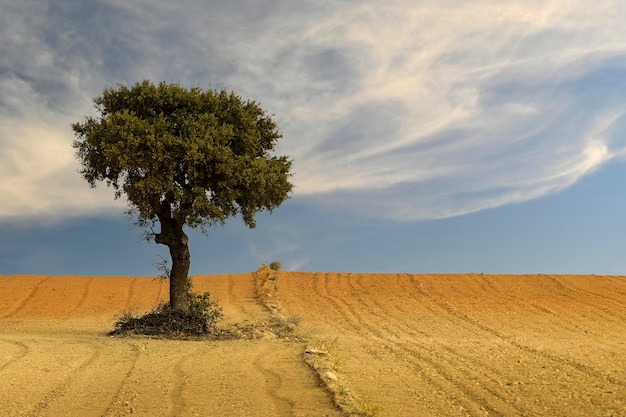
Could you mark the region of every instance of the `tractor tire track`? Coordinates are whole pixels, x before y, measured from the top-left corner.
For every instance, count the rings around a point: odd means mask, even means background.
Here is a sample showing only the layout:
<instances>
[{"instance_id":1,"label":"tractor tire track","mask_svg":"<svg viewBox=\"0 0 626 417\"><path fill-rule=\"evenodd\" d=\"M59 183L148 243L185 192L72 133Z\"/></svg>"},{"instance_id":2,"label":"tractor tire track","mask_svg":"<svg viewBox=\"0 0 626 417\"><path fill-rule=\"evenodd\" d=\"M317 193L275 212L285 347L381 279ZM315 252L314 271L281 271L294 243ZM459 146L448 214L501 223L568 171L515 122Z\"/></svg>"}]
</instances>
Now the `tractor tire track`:
<instances>
[{"instance_id":1,"label":"tractor tire track","mask_svg":"<svg viewBox=\"0 0 626 417\"><path fill-rule=\"evenodd\" d=\"M568 319L567 317L539 304L534 302L528 302L524 299L520 297L506 293L496 286L487 275L481 275L481 279L485 282L491 292L497 293L499 297L508 300L507 305L514 304L523 310L521 311L528 311L532 313L533 309L550 317L554 318L554 325L560 328L564 328L563 323L565 323L577 332L581 332L588 333L593 331L583 327L573 320Z\"/></svg>"},{"instance_id":2,"label":"tractor tire track","mask_svg":"<svg viewBox=\"0 0 626 417\"><path fill-rule=\"evenodd\" d=\"M458 323L453 323L455 328L462 329L460 323L486 332L524 355L514 355L524 359L524 363L528 363L528 359L539 358L554 372L558 372L560 368L569 376L571 383L587 380L589 385L606 385L607 382L614 385L624 386L622 381L579 362L547 351L537 349L524 345L481 323L456 308L452 307L447 301L439 299L429 294L411 277L419 297L427 297L441 309L437 316L446 315ZM438 349L446 351L452 354L444 358L439 354L434 357L430 357L430 351L421 347L414 353L424 362L436 369L442 374L446 374L448 368L454 374L460 372L475 393L472 381L481 381L481 389L488 394L484 398L491 396L499 403L516 410L519 415L524 415L529 412L527 405L521 406L508 404L507 397L502 395L501 381L497 381L493 376L500 374L483 360L473 362L489 370L488 374L475 371L474 367L467 365L472 363L472 358L448 346L439 346ZM390 314L386 317L373 313L376 318L372 322L381 323L390 322L403 330L398 333L404 335L416 335L414 329L405 325L401 315L397 316ZM357 289L351 294L376 293L372 288L358 287L353 280L353 286ZM400 303L396 300L385 300L385 307L394 305L397 311L402 311L397 307ZM391 332L387 340L393 342L398 340L397 332ZM368 297L356 297L363 304L365 299L371 302ZM378 305L379 310L388 315L388 310ZM542 415L541 409L535 408L536 415ZM500 408L505 415L511 415L505 408ZM400 287L398 293L405 293L406 289ZM365 278L357 276L357 284ZM399 287L397 281L392 288ZM411 346L407 349L410 351L415 347ZM614 386L613 390L622 390ZM564 397L568 393L561 392ZM488 382L492 386L485 386Z\"/></svg>"},{"instance_id":3,"label":"tractor tire track","mask_svg":"<svg viewBox=\"0 0 626 417\"><path fill-rule=\"evenodd\" d=\"M605 290L611 293L619 295L619 297L623 299L626 295L626 277L608 276L603 276L602 278L607 281L613 283L613 287Z\"/></svg>"},{"instance_id":4,"label":"tractor tire track","mask_svg":"<svg viewBox=\"0 0 626 417\"><path fill-rule=\"evenodd\" d=\"M68 312L66 316L66 320L70 317L81 308L82 308L88 298L93 281L93 279L89 279L86 284L85 289L82 293L80 298L76 306L69 311Z\"/></svg>"},{"instance_id":5,"label":"tractor tire track","mask_svg":"<svg viewBox=\"0 0 626 417\"><path fill-rule=\"evenodd\" d=\"M333 309L346 326L349 327L357 335L359 329L355 324L355 320L352 319L350 312L346 312L345 310L337 300L329 294L328 283L328 274L316 273L313 279L313 283L314 287L313 292L319 294L328 306Z\"/></svg>"},{"instance_id":6,"label":"tractor tire track","mask_svg":"<svg viewBox=\"0 0 626 417\"><path fill-rule=\"evenodd\" d=\"M404 321L390 314L387 310L374 300L370 300L373 306L367 304L361 296L357 298L363 308L358 311L364 311L376 317L375 323L392 323L400 332L391 329L387 330L388 335L393 337L386 337L400 353L399 358L409 362L417 360L421 364L417 364L416 369L422 373L425 365L434 370L444 379L466 397L475 402L482 410L486 410L492 415L501 416L510 415L510 407L521 415L524 410L509 403L507 398L484 384L485 380L492 380L496 370L453 351L451 357L461 358L461 360L454 361L441 355L434 355L426 349L420 348L418 343L402 344L395 341L402 339L400 335L407 334L418 334L423 337L433 337L433 335L422 332L404 324ZM355 281L350 276L346 282L357 292L370 292L363 286L359 275ZM489 373L478 373L481 368L489 369ZM474 381L481 381L480 387L470 383ZM375 313L373 307L377 308L382 313ZM463 378L458 378L459 372ZM393 302L388 305L395 305Z\"/></svg>"},{"instance_id":7,"label":"tractor tire track","mask_svg":"<svg viewBox=\"0 0 626 417\"><path fill-rule=\"evenodd\" d=\"M188 374L184 371L183 366L186 361L193 357L195 357L202 347L197 347L196 349L179 357L180 358L173 363L173 378L174 384L169 397L170 411L170 417L176 417L180 416L187 405L183 395L188 378Z\"/></svg>"},{"instance_id":8,"label":"tractor tire track","mask_svg":"<svg viewBox=\"0 0 626 417\"><path fill-rule=\"evenodd\" d=\"M618 319L624 319L624 316L617 316L612 310L608 308L605 302L594 302L592 294L586 291L575 290L567 286L553 276L548 274L541 274L539 276L551 282L561 293L562 305L566 305L570 308L575 305L578 306L585 306L595 310L595 315L599 315L604 319L609 319L613 320ZM611 299L605 300L618 305L620 304ZM619 305L619 311L623 309L623 305Z\"/></svg>"},{"instance_id":9,"label":"tractor tire track","mask_svg":"<svg viewBox=\"0 0 626 417\"><path fill-rule=\"evenodd\" d=\"M76 375L82 372L90 366L96 359L99 356L100 352L93 343L86 343L92 346L91 352L85 361L84 361L76 368L70 371L70 372L63 380L63 381L54 388L46 393L42 399L31 409L28 415L33 417L37 417L41 416L54 400L61 398L72 382Z\"/></svg>"},{"instance_id":10,"label":"tractor tire track","mask_svg":"<svg viewBox=\"0 0 626 417\"><path fill-rule=\"evenodd\" d=\"M294 410L295 402L279 394L284 384L283 379L280 374L274 371L270 367L262 365L262 359L265 357L271 357L271 352L269 347L256 356L252 363L256 370L260 372L265 382L265 388L266 394L270 397L276 408L280 416L291 417L295 417Z\"/></svg>"},{"instance_id":11,"label":"tractor tire track","mask_svg":"<svg viewBox=\"0 0 626 417\"><path fill-rule=\"evenodd\" d=\"M29 350L28 346L24 342L6 339L0 339L0 343L5 343L14 346L18 347L18 353L8 360L0 365L0 372L7 368L13 364L18 362L29 354Z\"/></svg>"},{"instance_id":12,"label":"tractor tire track","mask_svg":"<svg viewBox=\"0 0 626 417\"><path fill-rule=\"evenodd\" d=\"M227 277L227 291L228 303L233 305L237 305L241 311L242 312L244 312L242 307L238 305L239 304L235 301L236 299L234 292L235 282L233 277L229 274Z\"/></svg>"},{"instance_id":13,"label":"tractor tire track","mask_svg":"<svg viewBox=\"0 0 626 417\"><path fill-rule=\"evenodd\" d=\"M326 296L337 306L338 311L343 311L357 333L368 332L368 340L374 339L391 353L398 363L409 363L414 372L422 378L438 392L451 392L460 393L460 396L450 395L449 400L465 410L472 410L475 416L481 415L485 410L495 416L505 417L502 413L491 405L484 397L484 393L480 393L468 385L460 383L457 377L453 376L453 372L447 369L443 365L428 357L422 352L408 348L394 341L395 337L391 337L382 330L368 323L379 321L375 320L368 320L358 315L355 309L344 301L347 297L343 298L332 294L328 283L330 279L326 273L324 287ZM337 274L337 286L340 290L342 285L347 283L346 275ZM364 310L368 313L372 312L365 306ZM344 290L344 295L349 293Z\"/></svg>"},{"instance_id":14,"label":"tractor tire track","mask_svg":"<svg viewBox=\"0 0 626 417\"><path fill-rule=\"evenodd\" d=\"M132 359L128 371L124 375L104 411L101 417L106 417L110 415L113 411L114 407L118 404L122 394L124 388L127 384L134 372L141 355L141 350L137 345L130 343L129 345L131 349L132 355Z\"/></svg>"},{"instance_id":15,"label":"tractor tire track","mask_svg":"<svg viewBox=\"0 0 626 417\"><path fill-rule=\"evenodd\" d=\"M43 284L48 281L53 277L51 276L44 277L38 282L35 285L26 297L21 300L14 308L14 309L4 313L0 318L11 318L15 316L19 312L24 309L30 300L33 299L36 294L40 289Z\"/></svg>"},{"instance_id":16,"label":"tractor tire track","mask_svg":"<svg viewBox=\"0 0 626 417\"><path fill-rule=\"evenodd\" d=\"M614 298L586 290L583 290L574 288L570 285L565 284L562 279L560 279L552 275L545 275L558 285L564 290L585 296L585 298L599 298L602 302L601 307L597 306L599 305L589 304L600 309L606 313L623 319L625 316L619 316L615 314L613 310L607 308L607 307L603 304L607 302L622 311L626 308L626 303L614 299Z\"/></svg>"},{"instance_id":17,"label":"tractor tire track","mask_svg":"<svg viewBox=\"0 0 626 417\"><path fill-rule=\"evenodd\" d=\"M512 409L519 415L543 415L543 410L528 403L523 404L511 403L509 393L501 388L506 384L513 386L513 380L524 380L524 376L530 382L537 377L523 365L532 362L532 358L536 357L536 351L527 349L522 350L514 344L504 342L503 346L505 353L509 348L520 353L505 354L504 361L494 362L493 359L483 353L478 355L468 355L464 351L445 344L438 345L433 351L438 352L443 351L450 354L445 356L438 355L434 357L436 361L443 361L452 369L459 371L469 383L480 383L482 389L486 391L503 405ZM409 333L411 328L405 325L401 317L391 315L386 319L392 321ZM440 310L428 310L439 317L449 315L448 309L440 306ZM467 324L465 320L457 321L454 314L450 322L457 329L464 328L458 324ZM411 294L411 289L401 285L400 293ZM387 303L385 307L393 306L404 315L403 311L397 308L397 303ZM434 331L428 337L436 337L438 331ZM413 282L415 278L406 274ZM506 411L506 415L510 415L511 411ZM502 366L504 362L508 366Z\"/></svg>"},{"instance_id":18,"label":"tractor tire track","mask_svg":"<svg viewBox=\"0 0 626 417\"><path fill-rule=\"evenodd\" d=\"M134 278L130 277L130 282L127 288L128 288L125 302L124 303L124 310L126 311L130 311L137 307L136 306L133 302L135 293L135 287L137 286L138 278Z\"/></svg>"},{"instance_id":19,"label":"tractor tire track","mask_svg":"<svg viewBox=\"0 0 626 417\"><path fill-rule=\"evenodd\" d=\"M494 336L502 341L511 345L520 350L543 358L555 364L569 367L585 375L593 376L596 380L606 380L612 384L626 387L626 383L610 376L604 375L592 368L576 361L551 354L547 351L541 350L522 344L494 329L480 323L466 314L454 308L447 302L436 298L427 294L417 281L412 276L412 280L415 285L418 292L428 298L435 303L442 307L442 309L452 316L457 317L462 321L481 330Z\"/></svg>"},{"instance_id":20,"label":"tractor tire track","mask_svg":"<svg viewBox=\"0 0 626 417\"><path fill-rule=\"evenodd\" d=\"M226 291L227 297L227 303L235 308L238 313L237 316L244 317L247 319L254 319L256 315L252 313L244 300L235 293L236 289L236 285L234 277L231 275L226 275L227 285ZM251 275L250 280L251 289L254 287L254 279ZM256 307L256 300L253 301Z\"/></svg>"},{"instance_id":21,"label":"tractor tire track","mask_svg":"<svg viewBox=\"0 0 626 417\"><path fill-rule=\"evenodd\" d=\"M391 340L395 340L402 341L406 339L403 335L411 336L405 341L416 347L422 345L418 342L434 338L436 336L434 332L426 332L415 327L406 324L407 320L401 320L405 313L398 309L396 303L388 303L384 306L374 299L367 300L372 306L368 305L363 298L358 299L366 311L370 312L377 318L377 322L382 323L394 323L394 327L388 330L389 335L392 336ZM478 361L446 345L438 347L452 354L450 358L446 357L436 356L434 359L438 361L443 361L448 368L463 372L466 379L471 380L476 379L474 374L478 372L476 368L483 368L488 370L489 374L481 373L480 376L484 378L490 374L493 375L498 373L497 369L491 366L485 361ZM432 349L421 348L414 352L421 355L432 355ZM355 288L359 287L363 291L368 291L363 285L360 279L350 283ZM504 402L506 399L494 393L491 394L495 396ZM392 309L401 313L398 317L392 313ZM450 324L459 325L455 320L449 320ZM377 309L382 313L374 313L373 308ZM412 340L416 336L420 338L417 340ZM401 285L398 282L394 285Z\"/></svg>"}]
</instances>

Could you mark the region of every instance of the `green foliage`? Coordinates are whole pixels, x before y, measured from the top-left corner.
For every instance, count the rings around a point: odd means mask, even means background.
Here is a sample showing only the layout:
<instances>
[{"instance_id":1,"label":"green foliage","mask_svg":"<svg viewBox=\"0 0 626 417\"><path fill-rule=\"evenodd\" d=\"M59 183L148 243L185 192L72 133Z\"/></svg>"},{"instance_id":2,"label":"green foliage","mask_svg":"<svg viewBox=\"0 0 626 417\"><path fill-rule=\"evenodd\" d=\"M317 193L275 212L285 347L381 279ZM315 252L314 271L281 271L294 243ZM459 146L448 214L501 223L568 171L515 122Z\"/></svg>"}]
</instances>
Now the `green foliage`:
<instances>
[{"instance_id":1,"label":"green foliage","mask_svg":"<svg viewBox=\"0 0 626 417\"><path fill-rule=\"evenodd\" d=\"M170 338L211 334L216 332L216 323L223 318L222 310L218 303L210 298L210 294L207 292L203 294L191 294L190 308L188 312L173 309L169 303L162 303L150 312L142 316L138 316L130 312L123 313L117 320L112 335L125 335L131 333L145 335L163 336Z\"/></svg>"},{"instance_id":2,"label":"green foliage","mask_svg":"<svg viewBox=\"0 0 626 417\"><path fill-rule=\"evenodd\" d=\"M189 313L192 316L201 318L206 323L210 329L215 323L223 318L222 308L218 305L217 301L212 300L209 291L202 294L191 294L191 297Z\"/></svg>"},{"instance_id":3,"label":"green foliage","mask_svg":"<svg viewBox=\"0 0 626 417\"><path fill-rule=\"evenodd\" d=\"M276 209L289 195L293 185L289 182L291 162L287 156L274 156L272 152L281 135L274 120L264 112L256 102L244 100L232 92L186 88L178 84L161 83L156 85L147 80L129 87L122 86L105 90L102 96L93 101L100 114L98 118L88 117L81 123L72 125L76 136L73 145L82 167L81 173L93 188L100 181L114 188L116 199L125 194L139 225L150 229L159 218L157 214L167 212L176 223L194 228L223 224L228 217L240 214L248 227L255 227L254 216L258 211ZM164 203L169 211L163 211Z\"/></svg>"}]
</instances>

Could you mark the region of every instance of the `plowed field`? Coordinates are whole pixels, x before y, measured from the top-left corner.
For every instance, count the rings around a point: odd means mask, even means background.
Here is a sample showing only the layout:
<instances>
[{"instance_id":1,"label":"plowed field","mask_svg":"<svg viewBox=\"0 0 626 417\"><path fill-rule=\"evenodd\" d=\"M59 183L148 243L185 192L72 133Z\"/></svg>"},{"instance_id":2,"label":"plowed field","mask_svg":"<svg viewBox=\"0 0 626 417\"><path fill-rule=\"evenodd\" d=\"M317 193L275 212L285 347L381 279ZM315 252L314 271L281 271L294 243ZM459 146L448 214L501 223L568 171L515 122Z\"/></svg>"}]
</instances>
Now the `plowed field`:
<instances>
[{"instance_id":1,"label":"plowed field","mask_svg":"<svg viewBox=\"0 0 626 417\"><path fill-rule=\"evenodd\" d=\"M383 275L280 272L275 283L283 314L300 318L300 331L312 340L323 340L335 362L335 371L349 381L356 394L384 416L626 416L626 277L519 275ZM148 277L92 277L0 276L0 416L340 416L315 374L303 362L304 343L271 338L243 341L182 341L108 337L114 315L130 310L146 311L167 296L167 285ZM211 291L223 307L227 323L268 320L270 314L255 301L251 274L194 276L195 291Z\"/></svg>"}]
</instances>

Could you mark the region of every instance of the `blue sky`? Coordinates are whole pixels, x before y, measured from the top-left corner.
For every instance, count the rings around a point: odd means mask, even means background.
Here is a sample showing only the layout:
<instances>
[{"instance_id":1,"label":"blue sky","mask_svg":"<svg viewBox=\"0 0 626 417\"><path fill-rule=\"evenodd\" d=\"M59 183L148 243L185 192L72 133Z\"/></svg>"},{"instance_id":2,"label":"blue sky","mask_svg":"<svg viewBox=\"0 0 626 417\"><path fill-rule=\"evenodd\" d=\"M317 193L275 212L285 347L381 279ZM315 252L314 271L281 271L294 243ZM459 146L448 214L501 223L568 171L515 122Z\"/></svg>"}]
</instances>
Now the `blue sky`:
<instances>
[{"instance_id":1,"label":"blue sky","mask_svg":"<svg viewBox=\"0 0 626 417\"><path fill-rule=\"evenodd\" d=\"M278 122L284 137L277 150L294 158L294 196L271 215L259 214L257 230L249 231L236 218L205 236L191 231L192 274L254 271L260 263L280 260L286 269L307 271L561 273L626 274L626 163L626 3L619 1L463 1L235 0L230 2L138 0L61 0L54 2L25 0L17 2L0 1L0 193L0 273L119 275L153 275L160 256L167 257L166 247L143 241L123 213L125 207L105 185L91 190L80 176L73 153L71 124L95 113L91 100L108 87L147 79L230 90L259 102Z\"/></svg>"}]
</instances>

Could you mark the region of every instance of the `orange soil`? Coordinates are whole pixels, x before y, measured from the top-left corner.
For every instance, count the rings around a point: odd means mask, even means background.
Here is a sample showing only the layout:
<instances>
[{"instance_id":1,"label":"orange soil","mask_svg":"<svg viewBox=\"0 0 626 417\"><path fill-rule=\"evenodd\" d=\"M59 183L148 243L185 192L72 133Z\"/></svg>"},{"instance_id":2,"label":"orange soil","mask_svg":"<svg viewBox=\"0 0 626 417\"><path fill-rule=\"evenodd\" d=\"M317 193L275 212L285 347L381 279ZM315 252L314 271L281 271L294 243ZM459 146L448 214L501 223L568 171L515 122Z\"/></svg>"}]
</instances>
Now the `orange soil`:
<instances>
[{"instance_id":1,"label":"orange soil","mask_svg":"<svg viewBox=\"0 0 626 417\"><path fill-rule=\"evenodd\" d=\"M337 363L336 370L348 379L359 397L378 407L382 416L626 416L626 277L522 275L408 275L324 274L281 272L275 284L285 314L301 316L301 328L312 339L326 340ZM129 309L145 311L167 296L167 285L151 278L98 277L0 276L0 416L207 416L339 416L312 372L302 362L303 343L271 340L215 342L203 341L172 341L141 338L107 338L113 316ZM269 314L254 300L251 274L194 277L195 291L209 291L219 298L228 322L265 320Z\"/></svg>"}]
</instances>

